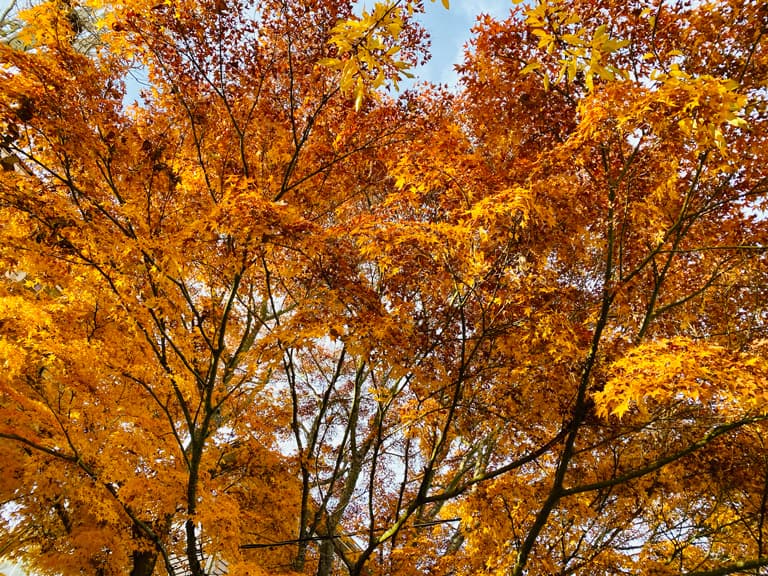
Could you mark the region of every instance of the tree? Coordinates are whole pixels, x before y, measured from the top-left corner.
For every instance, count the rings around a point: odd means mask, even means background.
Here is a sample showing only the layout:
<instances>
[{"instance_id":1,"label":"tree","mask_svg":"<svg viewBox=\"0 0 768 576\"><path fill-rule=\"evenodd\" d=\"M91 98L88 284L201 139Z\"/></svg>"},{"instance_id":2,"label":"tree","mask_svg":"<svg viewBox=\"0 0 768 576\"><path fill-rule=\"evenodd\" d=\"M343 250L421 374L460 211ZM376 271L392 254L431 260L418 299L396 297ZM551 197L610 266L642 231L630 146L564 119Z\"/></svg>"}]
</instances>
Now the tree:
<instances>
[{"instance_id":1,"label":"tree","mask_svg":"<svg viewBox=\"0 0 768 576\"><path fill-rule=\"evenodd\" d=\"M198 555L223 557L230 573L390 574L502 572L512 574L757 574L768 562L765 521L768 497L765 281L766 8L757 2L683 3L543 0L513 9L507 21L481 20L463 66L458 94L430 86L394 98L385 90L424 55L424 34L412 19L420 3L381 3L355 16L348 2L324 1L202 2L100 4L99 46L84 55L72 46L71 2L42 3L26 13L29 52L0 47L3 172L0 176L2 291L0 418L2 549L49 573L174 574L180 556L196 576L206 572ZM149 80L140 102L127 104L122 78L138 63Z\"/></svg>"},{"instance_id":2,"label":"tree","mask_svg":"<svg viewBox=\"0 0 768 576\"><path fill-rule=\"evenodd\" d=\"M71 2L43 2L18 16L35 24L22 30L29 52L2 48L3 184L3 374L2 394L4 470L3 491L6 551L16 551L43 571L150 574L156 569L174 573L174 557L185 556L192 574L203 574L198 552L224 554L233 572L291 563L286 553L241 555L238 546L255 534L273 541L296 536L298 516L308 523L309 507L304 446L284 447L292 422L300 442L299 420L292 415L284 367L298 372L293 349L308 353L327 336L319 331L325 318L310 316L324 298L334 305L332 271L323 263L344 260L344 243L334 242L344 217L369 201L383 147L401 137L403 112L391 103L361 102L357 80L366 74L354 72L350 91L332 67L319 62L344 51L331 46L336 24L351 18L350 2L311 2L140 4L102 6L101 45L90 55L76 50ZM404 59L418 58L418 32L377 36L380 25L396 26L401 10L392 6L387 14L370 14L371 38L391 43L400 35ZM139 64L151 83L135 104L125 103L124 76ZM396 77L401 65L376 44L356 46L360 55L382 52L380 74Z\"/></svg>"}]
</instances>

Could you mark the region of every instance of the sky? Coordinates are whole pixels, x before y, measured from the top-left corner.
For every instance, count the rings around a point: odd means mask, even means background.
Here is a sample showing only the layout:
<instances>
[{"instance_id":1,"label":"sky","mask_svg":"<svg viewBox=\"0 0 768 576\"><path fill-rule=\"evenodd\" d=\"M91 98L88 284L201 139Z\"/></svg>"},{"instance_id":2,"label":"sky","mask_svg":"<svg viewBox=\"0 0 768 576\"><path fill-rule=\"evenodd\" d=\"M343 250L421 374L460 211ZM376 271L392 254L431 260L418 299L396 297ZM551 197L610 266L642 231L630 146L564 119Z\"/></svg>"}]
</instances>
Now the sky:
<instances>
[{"instance_id":1,"label":"sky","mask_svg":"<svg viewBox=\"0 0 768 576\"><path fill-rule=\"evenodd\" d=\"M10 563L6 563L2 562L4 563L0 563L0 572L6 576L24 576L24 574L19 567L14 565ZM0 8L2 8L1 4Z\"/></svg>"},{"instance_id":2,"label":"sky","mask_svg":"<svg viewBox=\"0 0 768 576\"><path fill-rule=\"evenodd\" d=\"M454 87L457 77L452 65L462 61L464 48L470 37L470 31L480 13L484 13L502 19L506 17L513 5L511 0L450 0L450 9L446 10L440 0L432 2L425 0L426 13L420 19L430 33L432 44L432 59L424 66L412 71L421 79L437 83L444 83Z\"/></svg>"},{"instance_id":3,"label":"sky","mask_svg":"<svg viewBox=\"0 0 768 576\"><path fill-rule=\"evenodd\" d=\"M452 66L462 61L464 45L470 39L470 30L479 14L486 13L499 18L505 17L512 6L511 0L450 0L450 9L446 10L443 6L441 0L425 0L426 13L419 18L430 32L432 43L432 59L424 66L413 70L418 79L454 86L458 78ZM12 0L0 0L0 15L10 4ZM359 0L362 5L372 5L375 0Z\"/></svg>"}]
</instances>

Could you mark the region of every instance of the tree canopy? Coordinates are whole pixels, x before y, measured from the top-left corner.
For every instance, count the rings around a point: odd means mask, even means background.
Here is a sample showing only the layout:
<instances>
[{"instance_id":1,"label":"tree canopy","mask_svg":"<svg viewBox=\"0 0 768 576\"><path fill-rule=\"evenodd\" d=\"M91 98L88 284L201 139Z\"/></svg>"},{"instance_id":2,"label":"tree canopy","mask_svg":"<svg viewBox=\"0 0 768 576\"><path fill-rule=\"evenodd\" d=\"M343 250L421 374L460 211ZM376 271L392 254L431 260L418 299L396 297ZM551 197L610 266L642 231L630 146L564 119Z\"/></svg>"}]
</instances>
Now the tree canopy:
<instances>
[{"instance_id":1,"label":"tree canopy","mask_svg":"<svg viewBox=\"0 0 768 576\"><path fill-rule=\"evenodd\" d=\"M362 10L345 0L43 0L2 18L13 18L13 39L0 47L0 553L44 574L205 576L212 558L229 574L387 575L758 575L768 564L768 142L768 8L759 0L538 0L512 6L507 20L480 17L461 66L458 90L422 84L399 93L396 88L429 53L428 34L418 23L421 0L388 0Z\"/></svg>"}]
</instances>

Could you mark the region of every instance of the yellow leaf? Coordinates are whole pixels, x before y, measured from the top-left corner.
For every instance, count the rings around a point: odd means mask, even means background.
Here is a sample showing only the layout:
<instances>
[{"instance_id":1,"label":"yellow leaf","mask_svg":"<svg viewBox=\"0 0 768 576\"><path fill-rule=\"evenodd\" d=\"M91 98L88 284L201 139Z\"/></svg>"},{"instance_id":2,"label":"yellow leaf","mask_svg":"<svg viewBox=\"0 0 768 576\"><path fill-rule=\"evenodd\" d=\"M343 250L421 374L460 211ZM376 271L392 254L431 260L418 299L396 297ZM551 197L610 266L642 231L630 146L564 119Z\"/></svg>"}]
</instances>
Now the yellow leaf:
<instances>
[{"instance_id":1,"label":"yellow leaf","mask_svg":"<svg viewBox=\"0 0 768 576\"><path fill-rule=\"evenodd\" d=\"M541 68L541 63L536 61L533 61L526 65L520 72L521 75L524 75Z\"/></svg>"},{"instance_id":2,"label":"yellow leaf","mask_svg":"<svg viewBox=\"0 0 768 576\"><path fill-rule=\"evenodd\" d=\"M616 406L612 411L612 414L620 418L629 410L630 405L630 401L629 397L625 397L623 401Z\"/></svg>"},{"instance_id":3,"label":"yellow leaf","mask_svg":"<svg viewBox=\"0 0 768 576\"><path fill-rule=\"evenodd\" d=\"M734 117L736 118L729 119L727 122L728 124L738 128L746 129L749 125L747 121L745 119L738 117Z\"/></svg>"}]
</instances>

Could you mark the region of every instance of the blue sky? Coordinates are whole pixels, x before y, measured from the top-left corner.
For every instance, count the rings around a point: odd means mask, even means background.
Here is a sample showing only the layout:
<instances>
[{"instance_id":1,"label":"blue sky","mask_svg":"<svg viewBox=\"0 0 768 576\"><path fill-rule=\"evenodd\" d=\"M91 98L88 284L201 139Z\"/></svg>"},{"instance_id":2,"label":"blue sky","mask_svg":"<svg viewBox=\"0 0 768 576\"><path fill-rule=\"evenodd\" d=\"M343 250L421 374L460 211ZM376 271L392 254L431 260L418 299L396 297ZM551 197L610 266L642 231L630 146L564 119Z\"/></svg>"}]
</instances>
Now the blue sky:
<instances>
[{"instance_id":1,"label":"blue sky","mask_svg":"<svg viewBox=\"0 0 768 576\"><path fill-rule=\"evenodd\" d=\"M444 9L440 0L433 2L425 0L426 14L421 17L422 22L429 31L432 38L432 60L424 66L415 70L418 79L422 79L437 83L446 83L453 86L457 78L452 66L462 60L464 46L470 37L470 31L480 13L487 13L498 18L505 18L513 5L511 0L450 0L450 10Z\"/></svg>"},{"instance_id":2,"label":"blue sky","mask_svg":"<svg viewBox=\"0 0 768 576\"><path fill-rule=\"evenodd\" d=\"M457 78L452 66L462 60L463 49L470 36L470 30L474 24L478 15L482 13L487 13L499 18L505 17L512 6L512 0L450 0L450 9L446 10L443 6L441 0L424 0L426 12L420 19L432 36L432 59L428 64L413 71L417 76L416 80L426 80L436 83L446 83L453 87ZM12 0L0 0L0 13L9 6ZM361 5L373 5L375 0L358 0Z\"/></svg>"}]
</instances>

